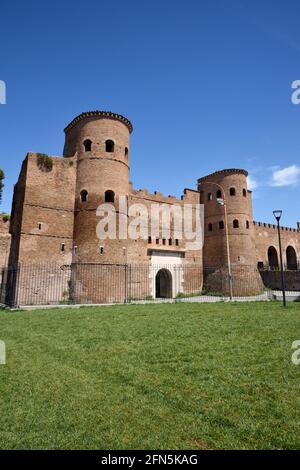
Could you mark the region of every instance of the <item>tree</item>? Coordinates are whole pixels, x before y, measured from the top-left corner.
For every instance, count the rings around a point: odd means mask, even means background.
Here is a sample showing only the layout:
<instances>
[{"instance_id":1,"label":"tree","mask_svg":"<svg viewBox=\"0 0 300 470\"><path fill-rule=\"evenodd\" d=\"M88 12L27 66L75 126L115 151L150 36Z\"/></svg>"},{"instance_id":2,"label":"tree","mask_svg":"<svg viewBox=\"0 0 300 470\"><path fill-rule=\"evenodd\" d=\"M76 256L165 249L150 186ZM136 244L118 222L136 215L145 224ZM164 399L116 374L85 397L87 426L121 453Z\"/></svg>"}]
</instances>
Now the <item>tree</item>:
<instances>
[{"instance_id":1,"label":"tree","mask_svg":"<svg viewBox=\"0 0 300 470\"><path fill-rule=\"evenodd\" d=\"M1 205L2 197L2 193L4 185L3 181L5 177L4 173L2 169L0 169L0 203Z\"/></svg>"}]
</instances>

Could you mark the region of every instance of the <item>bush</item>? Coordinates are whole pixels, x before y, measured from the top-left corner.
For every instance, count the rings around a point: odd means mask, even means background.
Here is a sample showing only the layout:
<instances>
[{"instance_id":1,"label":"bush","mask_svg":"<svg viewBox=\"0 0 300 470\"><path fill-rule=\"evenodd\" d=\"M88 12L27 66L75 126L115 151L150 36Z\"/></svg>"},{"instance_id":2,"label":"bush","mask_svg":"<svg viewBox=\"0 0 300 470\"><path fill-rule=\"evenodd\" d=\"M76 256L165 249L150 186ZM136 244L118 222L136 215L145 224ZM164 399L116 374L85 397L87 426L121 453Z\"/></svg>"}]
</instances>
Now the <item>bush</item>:
<instances>
[{"instance_id":1,"label":"bush","mask_svg":"<svg viewBox=\"0 0 300 470\"><path fill-rule=\"evenodd\" d=\"M8 214L2 213L4 214L1 214L1 215L3 222L7 223L5 222L9 221L10 217L10 215Z\"/></svg>"},{"instance_id":2,"label":"bush","mask_svg":"<svg viewBox=\"0 0 300 470\"><path fill-rule=\"evenodd\" d=\"M37 156L37 165L41 170L46 171L48 172L52 170L53 166L53 163L52 158L45 154L38 153Z\"/></svg>"}]
</instances>

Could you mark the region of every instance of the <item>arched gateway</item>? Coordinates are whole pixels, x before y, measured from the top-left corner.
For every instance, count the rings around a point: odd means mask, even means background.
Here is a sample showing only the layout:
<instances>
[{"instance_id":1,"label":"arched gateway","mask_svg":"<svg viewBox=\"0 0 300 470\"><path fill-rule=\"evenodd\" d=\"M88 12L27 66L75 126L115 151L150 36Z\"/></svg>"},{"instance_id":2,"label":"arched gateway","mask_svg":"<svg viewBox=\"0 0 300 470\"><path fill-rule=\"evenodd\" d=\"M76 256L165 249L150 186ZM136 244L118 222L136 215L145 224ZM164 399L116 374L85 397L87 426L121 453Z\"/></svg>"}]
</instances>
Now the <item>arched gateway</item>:
<instances>
[{"instance_id":1,"label":"arched gateway","mask_svg":"<svg viewBox=\"0 0 300 470\"><path fill-rule=\"evenodd\" d=\"M286 250L287 269L290 270L297 270L297 255L295 250L292 246L288 246Z\"/></svg>"},{"instance_id":2,"label":"arched gateway","mask_svg":"<svg viewBox=\"0 0 300 470\"><path fill-rule=\"evenodd\" d=\"M279 265L278 260L278 256L276 248L272 246L271 245L268 249L268 262L271 269L278 269Z\"/></svg>"},{"instance_id":3,"label":"arched gateway","mask_svg":"<svg viewBox=\"0 0 300 470\"><path fill-rule=\"evenodd\" d=\"M156 298L172 298L172 276L171 272L167 269L163 268L158 271L156 275Z\"/></svg>"}]
</instances>

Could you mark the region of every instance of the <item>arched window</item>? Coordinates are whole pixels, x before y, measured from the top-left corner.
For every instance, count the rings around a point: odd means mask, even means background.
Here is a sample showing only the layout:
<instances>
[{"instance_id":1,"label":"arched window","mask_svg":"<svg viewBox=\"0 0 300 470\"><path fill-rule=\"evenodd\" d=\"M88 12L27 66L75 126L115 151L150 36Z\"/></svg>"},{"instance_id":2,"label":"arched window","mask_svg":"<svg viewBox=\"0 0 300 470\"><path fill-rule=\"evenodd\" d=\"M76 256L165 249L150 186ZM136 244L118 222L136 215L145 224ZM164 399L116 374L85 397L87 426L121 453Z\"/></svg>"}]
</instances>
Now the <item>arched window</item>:
<instances>
[{"instance_id":1,"label":"arched window","mask_svg":"<svg viewBox=\"0 0 300 470\"><path fill-rule=\"evenodd\" d=\"M291 246L288 246L286 250L287 269L292 270L297 270L297 257L295 249Z\"/></svg>"},{"instance_id":2,"label":"arched window","mask_svg":"<svg viewBox=\"0 0 300 470\"><path fill-rule=\"evenodd\" d=\"M219 229L222 229L220 230L224 229L224 221L220 221L219 224Z\"/></svg>"},{"instance_id":3,"label":"arched window","mask_svg":"<svg viewBox=\"0 0 300 470\"><path fill-rule=\"evenodd\" d=\"M246 228L249 229L250 225L248 219L246 222Z\"/></svg>"},{"instance_id":4,"label":"arched window","mask_svg":"<svg viewBox=\"0 0 300 470\"><path fill-rule=\"evenodd\" d=\"M239 222L236 218L233 222L233 228L239 228Z\"/></svg>"},{"instance_id":5,"label":"arched window","mask_svg":"<svg viewBox=\"0 0 300 470\"><path fill-rule=\"evenodd\" d=\"M87 202L88 200L88 192L86 190L82 190L80 193L81 202Z\"/></svg>"},{"instance_id":6,"label":"arched window","mask_svg":"<svg viewBox=\"0 0 300 470\"><path fill-rule=\"evenodd\" d=\"M126 157L128 157L128 147L125 147L125 152L124 150L125 156Z\"/></svg>"},{"instance_id":7,"label":"arched window","mask_svg":"<svg viewBox=\"0 0 300 470\"><path fill-rule=\"evenodd\" d=\"M212 223L209 223L208 226L208 231L213 231L213 227Z\"/></svg>"},{"instance_id":8,"label":"arched window","mask_svg":"<svg viewBox=\"0 0 300 470\"><path fill-rule=\"evenodd\" d=\"M213 198L212 193L208 193L208 201L211 201Z\"/></svg>"},{"instance_id":9,"label":"arched window","mask_svg":"<svg viewBox=\"0 0 300 470\"><path fill-rule=\"evenodd\" d=\"M220 199L222 198L222 191L220 190L218 190L216 194L217 198Z\"/></svg>"},{"instance_id":10,"label":"arched window","mask_svg":"<svg viewBox=\"0 0 300 470\"><path fill-rule=\"evenodd\" d=\"M115 198L115 193L111 190L107 190L105 193L105 202L113 203Z\"/></svg>"},{"instance_id":11,"label":"arched window","mask_svg":"<svg viewBox=\"0 0 300 470\"><path fill-rule=\"evenodd\" d=\"M230 196L235 196L236 195L236 191L234 187L231 187L229 192L230 194Z\"/></svg>"},{"instance_id":12,"label":"arched window","mask_svg":"<svg viewBox=\"0 0 300 470\"><path fill-rule=\"evenodd\" d=\"M114 152L114 142L111 140L106 140L105 145L105 150L106 152L110 152L110 153Z\"/></svg>"},{"instance_id":13,"label":"arched window","mask_svg":"<svg viewBox=\"0 0 300 470\"><path fill-rule=\"evenodd\" d=\"M270 268L275 269L279 267L278 261L278 257L277 250L272 246L271 245L268 249L268 261Z\"/></svg>"},{"instance_id":14,"label":"arched window","mask_svg":"<svg viewBox=\"0 0 300 470\"><path fill-rule=\"evenodd\" d=\"M92 141L90 139L86 139L83 143L85 151L85 152L89 152L91 151Z\"/></svg>"},{"instance_id":15,"label":"arched window","mask_svg":"<svg viewBox=\"0 0 300 470\"><path fill-rule=\"evenodd\" d=\"M247 196L247 192L245 188L243 190L243 196L246 197Z\"/></svg>"}]
</instances>

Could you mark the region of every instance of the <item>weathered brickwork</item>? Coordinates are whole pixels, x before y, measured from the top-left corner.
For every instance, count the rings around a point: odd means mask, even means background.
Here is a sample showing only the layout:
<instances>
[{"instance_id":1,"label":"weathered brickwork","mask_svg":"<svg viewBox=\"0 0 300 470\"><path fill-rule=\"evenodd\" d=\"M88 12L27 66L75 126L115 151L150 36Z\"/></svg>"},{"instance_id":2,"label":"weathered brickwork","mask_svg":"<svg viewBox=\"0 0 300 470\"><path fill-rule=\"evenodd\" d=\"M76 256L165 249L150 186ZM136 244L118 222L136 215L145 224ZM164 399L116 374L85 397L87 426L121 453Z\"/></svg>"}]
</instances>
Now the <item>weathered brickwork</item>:
<instances>
[{"instance_id":1,"label":"weathered brickwork","mask_svg":"<svg viewBox=\"0 0 300 470\"><path fill-rule=\"evenodd\" d=\"M225 170L214 173L198 180L198 188L201 194L201 201L205 206L205 222L204 267L218 266L227 264L226 235L226 223L224 205L218 204L218 199L225 199L227 213L229 242L230 246L230 260L233 265L256 265L256 258L253 231L252 202L251 193L247 188L247 172L243 170Z\"/></svg>"},{"instance_id":2,"label":"weathered brickwork","mask_svg":"<svg viewBox=\"0 0 300 470\"><path fill-rule=\"evenodd\" d=\"M8 261L10 246L9 222L8 220L2 218L1 214L0 217L0 270L7 265Z\"/></svg>"},{"instance_id":3,"label":"weathered brickwork","mask_svg":"<svg viewBox=\"0 0 300 470\"><path fill-rule=\"evenodd\" d=\"M12 248L10 256L10 265L21 263L34 264L46 262L70 263L72 259L74 216L75 183L76 179L76 159L65 160L57 157L51 157L53 166L50 172L40 168L37 163L38 154L30 153L26 157L19 180L14 191L12 215L10 226L10 230L12 237Z\"/></svg>"},{"instance_id":4,"label":"weathered brickwork","mask_svg":"<svg viewBox=\"0 0 300 470\"><path fill-rule=\"evenodd\" d=\"M53 264L62 270L62 302L65 296L70 297L70 289L77 289L72 293L83 302L96 302L138 297L148 298L155 297L157 274L166 263L175 267L161 273L161 291L168 291L168 297L186 293L199 292L203 289L228 290L220 273L228 264L227 233L233 277L244 281L247 266L252 266L251 285L240 288L236 294L252 294L261 292L263 286L256 267L259 263L265 267L274 262L274 257L270 259L269 247L273 247L278 257L278 241L276 227L254 221L252 211L252 194L247 187L247 171L236 169L221 170L199 179L197 190L185 189L181 199L159 193L150 194L147 189L135 190L129 180L130 166L130 135L133 127L127 118L110 112L95 111L81 114L66 127L63 158L33 153L29 153L24 160L18 181L15 185L10 226L11 246L8 261L9 238L7 226L0 222L0 265L16 266ZM119 217L130 223L134 217L132 205L141 204L151 213L150 208L154 205L176 206L182 209L185 204L194 204L204 203L204 247L190 250L187 237L181 238L176 231L174 219L171 215L170 233L164 233L161 220L159 226L159 235L147 234L144 239L123 239L119 237ZM101 217L95 213L99 205L106 202L113 204L116 212L117 228L117 239L100 240L95 232ZM296 269L300 254L300 230L296 229L281 229L285 263L289 269ZM40 284L31 290L28 275L23 271L18 280L23 290L19 295L33 296L33 300L51 286L55 269L42 267ZM113 282L109 277L109 270L99 272L95 281L96 265L120 265L114 269ZM143 265L142 272L129 271L130 279L124 266ZM126 208L119 206L119 196L125 196ZM69 277L66 266L76 265ZM176 275L176 266L182 267L187 266L186 270L179 268L181 275ZM194 206L193 229L195 225L196 210ZM124 277L126 287L119 287ZM168 290L165 285L172 280Z\"/></svg>"},{"instance_id":5,"label":"weathered brickwork","mask_svg":"<svg viewBox=\"0 0 300 470\"><path fill-rule=\"evenodd\" d=\"M261 262L265 265L269 264L268 253L269 247L274 247L279 258L278 235L277 225L270 224L259 222L253 222L254 230L253 234L254 238L254 242L256 250L256 256L257 262ZM291 255L289 260L288 249L289 247L293 248L297 258L298 264L300 259L300 233L299 229L285 227L281 227L280 230L282 244L283 260L284 265L288 268L294 265Z\"/></svg>"}]
</instances>

